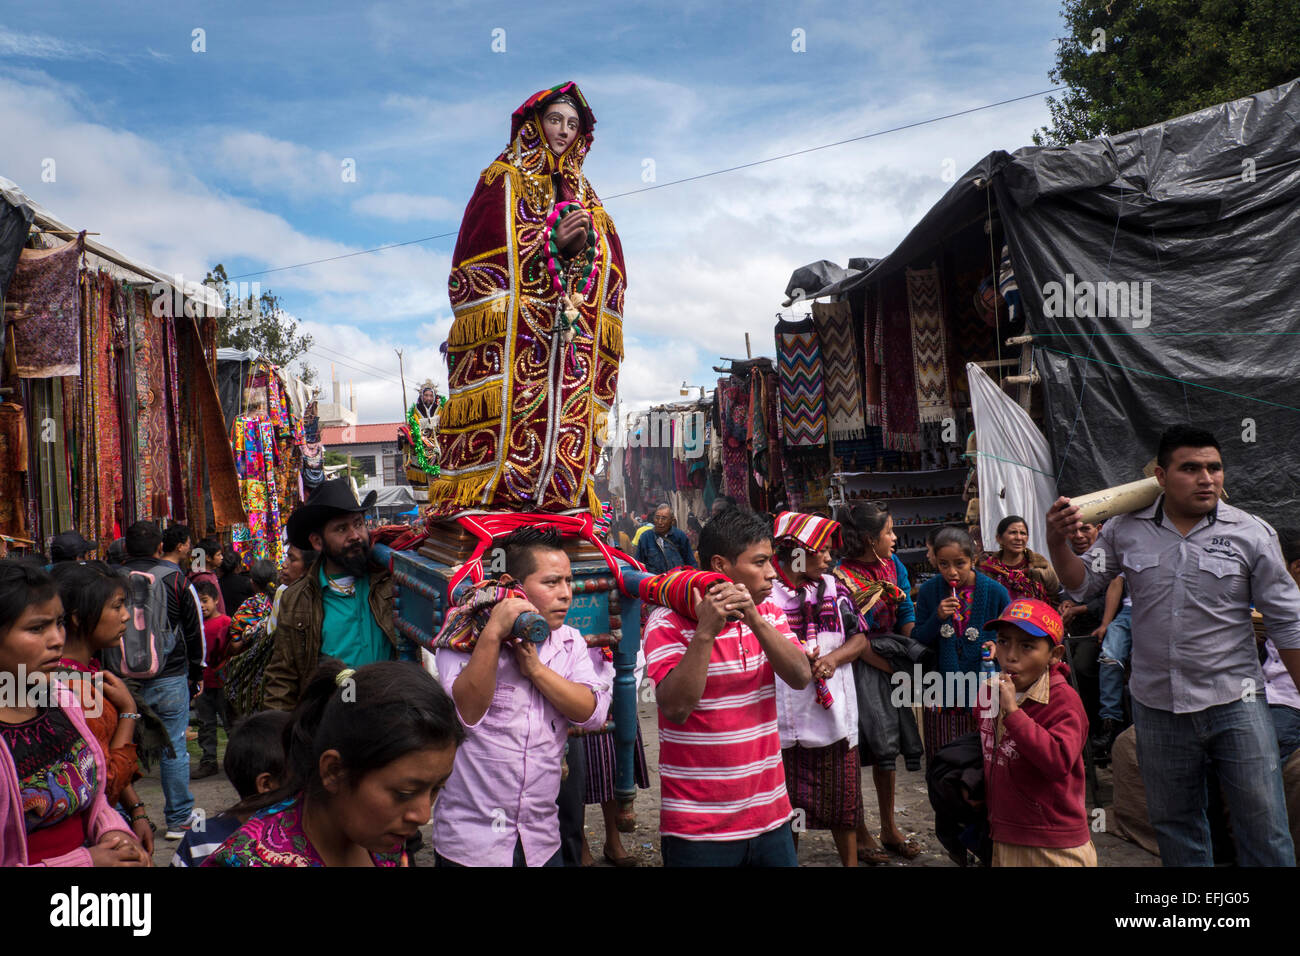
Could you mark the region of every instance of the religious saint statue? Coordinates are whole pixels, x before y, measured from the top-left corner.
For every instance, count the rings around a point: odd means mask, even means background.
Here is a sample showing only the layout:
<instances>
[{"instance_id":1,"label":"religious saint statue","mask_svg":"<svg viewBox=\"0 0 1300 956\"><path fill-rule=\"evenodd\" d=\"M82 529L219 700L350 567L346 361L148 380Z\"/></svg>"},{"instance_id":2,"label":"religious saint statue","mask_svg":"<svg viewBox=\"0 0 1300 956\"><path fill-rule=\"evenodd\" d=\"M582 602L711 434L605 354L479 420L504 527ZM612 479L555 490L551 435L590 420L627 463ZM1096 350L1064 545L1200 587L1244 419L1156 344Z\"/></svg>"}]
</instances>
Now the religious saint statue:
<instances>
[{"instance_id":1,"label":"religious saint statue","mask_svg":"<svg viewBox=\"0 0 1300 956\"><path fill-rule=\"evenodd\" d=\"M436 440L439 412L443 403L432 380L427 378L419 387L419 396L416 402L408 408L406 426L399 429L398 442L403 454L403 462L407 479L415 492L417 500L427 500L427 484L440 474L438 446Z\"/></svg>"},{"instance_id":2,"label":"religious saint statue","mask_svg":"<svg viewBox=\"0 0 1300 956\"><path fill-rule=\"evenodd\" d=\"M593 478L614 397L623 344L622 325L625 273L621 244L610 218L582 171L593 140L594 115L576 84L568 83L534 94L513 113L510 144L481 175L461 223L448 287L454 317L446 345L450 392L438 420L439 475L429 485L430 513L444 516L479 510L564 513L585 510L600 515Z\"/></svg>"}]
</instances>

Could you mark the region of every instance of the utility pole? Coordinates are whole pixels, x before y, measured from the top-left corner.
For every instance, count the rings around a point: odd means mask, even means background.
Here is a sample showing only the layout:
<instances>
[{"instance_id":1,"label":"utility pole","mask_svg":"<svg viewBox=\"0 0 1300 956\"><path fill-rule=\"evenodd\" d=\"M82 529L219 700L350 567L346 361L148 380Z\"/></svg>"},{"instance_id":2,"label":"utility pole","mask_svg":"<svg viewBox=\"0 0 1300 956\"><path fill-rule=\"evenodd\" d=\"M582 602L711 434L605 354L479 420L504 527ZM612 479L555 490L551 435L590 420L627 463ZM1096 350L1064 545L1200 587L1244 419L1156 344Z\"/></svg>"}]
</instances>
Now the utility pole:
<instances>
[{"instance_id":1,"label":"utility pole","mask_svg":"<svg viewBox=\"0 0 1300 956\"><path fill-rule=\"evenodd\" d=\"M405 421L407 408L406 403L407 394L404 379L403 350L394 349L399 361L399 376L401 381L402 393L401 407L403 416L403 421ZM415 436L412 436L413 440Z\"/></svg>"}]
</instances>

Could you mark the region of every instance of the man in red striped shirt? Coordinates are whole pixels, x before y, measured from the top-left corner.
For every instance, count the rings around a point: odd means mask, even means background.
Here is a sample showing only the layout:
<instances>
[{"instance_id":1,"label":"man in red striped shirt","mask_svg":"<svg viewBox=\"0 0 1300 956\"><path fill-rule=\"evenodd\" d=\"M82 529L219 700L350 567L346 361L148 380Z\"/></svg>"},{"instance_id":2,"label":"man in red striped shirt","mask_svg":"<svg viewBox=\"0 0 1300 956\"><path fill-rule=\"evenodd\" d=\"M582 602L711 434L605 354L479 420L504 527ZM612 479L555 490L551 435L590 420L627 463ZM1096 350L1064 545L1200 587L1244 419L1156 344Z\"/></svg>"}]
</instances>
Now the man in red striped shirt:
<instances>
[{"instance_id":1,"label":"man in red striped shirt","mask_svg":"<svg viewBox=\"0 0 1300 956\"><path fill-rule=\"evenodd\" d=\"M783 613L767 600L775 577L771 527L754 514L731 508L710 519L698 539L701 567L723 573L730 582L715 584L697 606L698 624L667 608L658 608L649 616L643 637L649 678L655 682L659 714L661 799L661 847L665 866L796 866L775 702L775 677L800 690L811 681L810 661L790 630Z\"/></svg>"}]
</instances>

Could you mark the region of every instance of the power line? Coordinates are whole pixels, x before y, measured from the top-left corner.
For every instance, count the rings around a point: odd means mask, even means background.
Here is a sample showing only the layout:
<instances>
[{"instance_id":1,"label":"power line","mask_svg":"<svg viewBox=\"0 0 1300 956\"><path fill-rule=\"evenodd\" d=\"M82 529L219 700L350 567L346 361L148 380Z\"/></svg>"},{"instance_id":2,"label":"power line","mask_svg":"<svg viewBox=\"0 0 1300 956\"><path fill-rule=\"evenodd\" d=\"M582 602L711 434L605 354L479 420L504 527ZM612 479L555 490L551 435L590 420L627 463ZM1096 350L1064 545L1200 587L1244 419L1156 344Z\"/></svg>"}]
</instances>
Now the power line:
<instances>
[{"instance_id":1,"label":"power line","mask_svg":"<svg viewBox=\"0 0 1300 956\"><path fill-rule=\"evenodd\" d=\"M316 352L315 347L311 349L306 350L306 354L311 355L315 355L321 360L339 364L358 372L371 378L378 378L382 380L388 381L393 384L401 384L395 379L385 375L379 376L349 362Z\"/></svg>"},{"instance_id":2,"label":"power line","mask_svg":"<svg viewBox=\"0 0 1300 956\"><path fill-rule=\"evenodd\" d=\"M926 125L941 121L1056 92L1066 88L1062 86L1024 95L882 130L830 143L794 151L765 159L737 165L714 171L611 195L606 199L614 199L711 177L739 170L746 169L785 159Z\"/></svg>"},{"instance_id":3,"label":"power line","mask_svg":"<svg viewBox=\"0 0 1300 956\"><path fill-rule=\"evenodd\" d=\"M603 201L626 197L759 166L806 154L923 126L1060 91L1067 87L1059 86L1052 88L946 114L817 146L802 149L767 158L675 180L651 185L607 196ZM395 248L456 236L458 230L427 237L389 244L345 254L228 277L231 281L340 260Z\"/></svg>"},{"instance_id":4,"label":"power line","mask_svg":"<svg viewBox=\"0 0 1300 956\"><path fill-rule=\"evenodd\" d=\"M338 356L340 361L349 361L365 367L382 376L389 376L391 373L384 369L345 353L322 344L313 342L313 348L321 349Z\"/></svg>"}]
</instances>

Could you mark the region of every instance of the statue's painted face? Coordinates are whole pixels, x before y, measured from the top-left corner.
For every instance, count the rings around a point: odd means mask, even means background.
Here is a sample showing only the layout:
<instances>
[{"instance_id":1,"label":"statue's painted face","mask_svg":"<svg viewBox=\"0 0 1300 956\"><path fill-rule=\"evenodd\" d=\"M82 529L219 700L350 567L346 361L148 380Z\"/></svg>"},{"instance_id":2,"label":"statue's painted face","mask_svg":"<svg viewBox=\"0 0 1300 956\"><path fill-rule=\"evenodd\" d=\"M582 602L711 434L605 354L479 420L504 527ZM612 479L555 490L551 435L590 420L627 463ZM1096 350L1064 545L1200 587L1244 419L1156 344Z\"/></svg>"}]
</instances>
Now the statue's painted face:
<instances>
[{"instance_id":1,"label":"statue's painted face","mask_svg":"<svg viewBox=\"0 0 1300 956\"><path fill-rule=\"evenodd\" d=\"M580 134L580 123L577 111L567 103L557 103L545 107L542 123L544 136L548 146L557 157L562 155Z\"/></svg>"},{"instance_id":2,"label":"statue's painted face","mask_svg":"<svg viewBox=\"0 0 1300 956\"><path fill-rule=\"evenodd\" d=\"M425 388L420 395L421 402L427 405L432 404L436 398L436 394L433 389Z\"/></svg>"}]
</instances>

